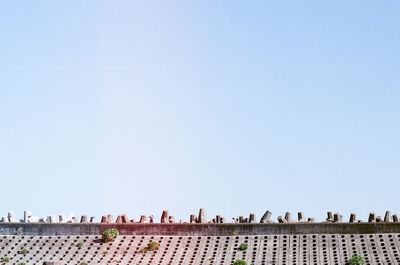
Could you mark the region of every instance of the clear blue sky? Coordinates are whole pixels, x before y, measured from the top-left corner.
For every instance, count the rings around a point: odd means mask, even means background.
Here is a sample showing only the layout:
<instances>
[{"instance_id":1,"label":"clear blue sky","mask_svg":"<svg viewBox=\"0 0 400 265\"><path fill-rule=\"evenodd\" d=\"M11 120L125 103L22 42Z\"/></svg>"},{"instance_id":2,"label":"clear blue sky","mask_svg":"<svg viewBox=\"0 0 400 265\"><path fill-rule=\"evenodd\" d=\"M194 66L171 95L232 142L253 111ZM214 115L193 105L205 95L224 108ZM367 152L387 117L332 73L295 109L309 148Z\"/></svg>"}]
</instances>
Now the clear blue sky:
<instances>
[{"instance_id":1,"label":"clear blue sky","mask_svg":"<svg viewBox=\"0 0 400 265\"><path fill-rule=\"evenodd\" d=\"M69 1L2 1L0 5L0 137L1 215L13 209L20 217L24 209L31 209L35 215L57 214L61 212L99 216L104 213L125 213L136 218L141 214L159 214L164 207L179 218L186 218L203 206L209 216L219 213L229 218L254 212L259 216L267 209L271 209L275 217L287 211L304 211L306 215L323 219L327 210L342 212L347 220L349 212L355 211L365 219L369 210L382 214L387 209L400 213L397 196L400 183L400 1L91 1Z\"/></svg>"}]
</instances>

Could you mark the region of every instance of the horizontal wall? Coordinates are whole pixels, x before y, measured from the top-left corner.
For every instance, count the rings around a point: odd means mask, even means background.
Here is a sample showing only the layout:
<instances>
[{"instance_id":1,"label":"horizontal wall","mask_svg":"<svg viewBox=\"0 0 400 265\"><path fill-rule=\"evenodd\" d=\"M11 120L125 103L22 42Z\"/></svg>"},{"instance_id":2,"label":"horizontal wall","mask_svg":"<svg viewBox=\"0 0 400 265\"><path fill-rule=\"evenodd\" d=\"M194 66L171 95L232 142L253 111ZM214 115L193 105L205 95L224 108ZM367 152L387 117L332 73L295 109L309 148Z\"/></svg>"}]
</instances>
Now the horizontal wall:
<instances>
[{"instance_id":1,"label":"horizontal wall","mask_svg":"<svg viewBox=\"0 0 400 265\"><path fill-rule=\"evenodd\" d=\"M0 223L0 235L41 235L45 236L56 235L98 235L107 228L117 228L122 235L165 235L188 236L221 236L244 235L260 235L301 234L363 234L386 233L400 233L400 223L301 223L279 224L96 224L90 223L86 224L38 223Z\"/></svg>"}]
</instances>

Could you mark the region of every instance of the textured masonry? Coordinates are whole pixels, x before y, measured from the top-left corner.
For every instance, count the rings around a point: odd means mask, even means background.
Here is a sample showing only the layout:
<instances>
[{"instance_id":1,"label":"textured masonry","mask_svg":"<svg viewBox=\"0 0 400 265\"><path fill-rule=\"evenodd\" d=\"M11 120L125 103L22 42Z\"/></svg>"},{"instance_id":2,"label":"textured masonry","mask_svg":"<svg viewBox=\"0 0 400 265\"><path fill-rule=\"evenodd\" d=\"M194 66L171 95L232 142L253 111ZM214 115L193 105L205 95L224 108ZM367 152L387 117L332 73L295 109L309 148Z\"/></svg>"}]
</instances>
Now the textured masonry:
<instances>
[{"instance_id":1,"label":"textured masonry","mask_svg":"<svg viewBox=\"0 0 400 265\"><path fill-rule=\"evenodd\" d=\"M121 264L188 265L207 264L230 265L237 260L245 260L249 264L259 265L263 264L292 265L306 264L315 265L344 265L353 254L362 255L369 264L389 265L400 264L400 223L381 223L326 223L224 224L93 224L89 223L77 224L41 224L5 223L0 225L0 257L6 256L10 258L9 264L51 264L55 265L68 264ZM108 228L117 228L121 233L114 242L105 243L101 242L101 232ZM140 252L152 241L157 241L160 245L158 251ZM247 250L241 252L238 248L241 243L249 244ZM25 256L19 253L22 248L30 251Z\"/></svg>"},{"instance_id":2,"label":"textured masonry","mask_svg":"<svg viewBox=\"0 0 400 265\"><path fill-rule=\"evenodd\" d=\"M17 264L21 262L28 264L42 264L46 261L56 264L79 264L84 261L90 264L147 264L162 265L172 264L176 265L219 264L230 264L239 259L245 260L250 264L305 264L320 265L345 264L351 255L356 254L362 255L366 260L368 264L376 264L387 265L400 263L400 234L363 234L359 235L339 234L306 234L302 235L270 235L248 236L140 236L121 235L113 243L100 243L100 236L86 235L64 236L0 236L0 247L1 255L11 257L10 264ZM160 250L143 254L138 252L153 240L160 243ZM238 251L238 246L242 243L247 243L249 247L246 251ZM17 253L22 248L28 249L29 253L25 256ZM82 243L80 248L78 243Z\"/></svg>"},{"instance_id":3,"label":"textured masonry","mask_svg":"<svg viewBox=\"0 0 400 265\"><path fill-rule=\"evenodd\" d=\"M352 255L359 255L365 258L366 264L379 265L389 265L400 264L400 225L398 215L387 210L382 217L371 212L365 221L359 220L355 213L351 213L348 219L335 212L327 212L327 218L322 222L316 222L313 217L307 217L301 212L297 212L297 219L289 212L277 217L277 222L272 220L272 213L267 210L258 222L255 214L233 218L231 223L227 223L222 215L217 215L207 220L204 208L200 209L197 215L192 213L188 222L176 222L174 217L165 209L162 213L158 223L154 223L155 217L142 215L136 221L123 214L115 218L110 214L103 215L100 219L100 223L94 223L94 218L83 215L79 217L51 216L44 218L33 218L30 212L25 213L23 219L19 220L11 211L0 224L0 258L7 257L11 260L5 264L40 264L51 265L116 264L193 265L202 264L231 265L237 260L245 260L248 264L265 265L345 265ZM107 228L117 228L120 234L114 242L102 243L100 234ZM143 251L152 240L158 242L161 247L155 251ZM249 247L244 251L239 251L238 246L245 242Z\"/></svg>"}]
</instances>

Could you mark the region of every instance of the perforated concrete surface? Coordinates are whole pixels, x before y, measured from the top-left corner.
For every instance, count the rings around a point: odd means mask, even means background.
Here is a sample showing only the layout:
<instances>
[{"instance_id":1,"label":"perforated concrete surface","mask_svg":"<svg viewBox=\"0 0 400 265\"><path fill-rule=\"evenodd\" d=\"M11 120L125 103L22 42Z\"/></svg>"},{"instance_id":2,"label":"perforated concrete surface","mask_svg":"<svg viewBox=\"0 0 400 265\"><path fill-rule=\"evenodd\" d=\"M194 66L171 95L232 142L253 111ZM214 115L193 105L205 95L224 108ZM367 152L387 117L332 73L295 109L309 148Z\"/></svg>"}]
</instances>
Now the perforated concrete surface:
<instances>
[{"instance_id":1,"label":"perforated concrete surface","mask_svg":"<svg viewBox=\"0 0 400 265\"><path fill-rule=\"evenodd\" d=\"M368 234L352 235L326 234L318 235L308 234L304 235L231 236L119 236L113 243L102 243L99 236L0 236L0 258L6 256L10 258L9 264L41 264L45 261L55 261L64 264L80 264L84 262L91 264L152 264L156 265L167 264L181 265L194 264L232 264L237 260L244 260L249 264L286 264L290 265L303 264L321 265L344 264L354 253L363 256L368 264L379 264L383 265L400 264L400 234ZM160 248L156 251L143 254L138 252L153 240L160 243ZM245 251L240 251L237 247L242 243L247 243L249 248ZM18 253L22 248L30 251L25 256Z\"/></svg>"}]
</instances>

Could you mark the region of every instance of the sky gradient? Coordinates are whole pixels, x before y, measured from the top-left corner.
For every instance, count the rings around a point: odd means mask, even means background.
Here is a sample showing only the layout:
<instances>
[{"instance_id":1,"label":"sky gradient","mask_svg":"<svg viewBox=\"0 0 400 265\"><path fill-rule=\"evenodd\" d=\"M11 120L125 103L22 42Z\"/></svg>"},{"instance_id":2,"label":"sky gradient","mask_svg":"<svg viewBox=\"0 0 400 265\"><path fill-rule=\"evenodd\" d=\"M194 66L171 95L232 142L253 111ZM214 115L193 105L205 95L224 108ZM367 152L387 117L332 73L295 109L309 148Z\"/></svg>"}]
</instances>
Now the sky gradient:
<instances>
[{"instance_id":1,"label":"sky gradient","mask_svg":"<svg viewBox=\"0 0 400 265\"><path fill-rule=\"evenodd\" d=\"M20 217L24 209L30 209L37 216L62 213L86 214L99 217L103 213L124 214L137 218L142 214L159 214L166 208L179 219L186 219L201 207L205 208L209 217L219 213L229 218L255 212L259 218L266 209L270 209L275 217L287 211L302 211L321 220L327 211L342 212L347 220L349 212L357 212L364 221L369 210L382 214L387 210L400 212L396 197L400 183L400 32L399 1L124 1L3 1L0 5L0 135L1 216L13 209Z\"/></svg>"}]
</instances>

